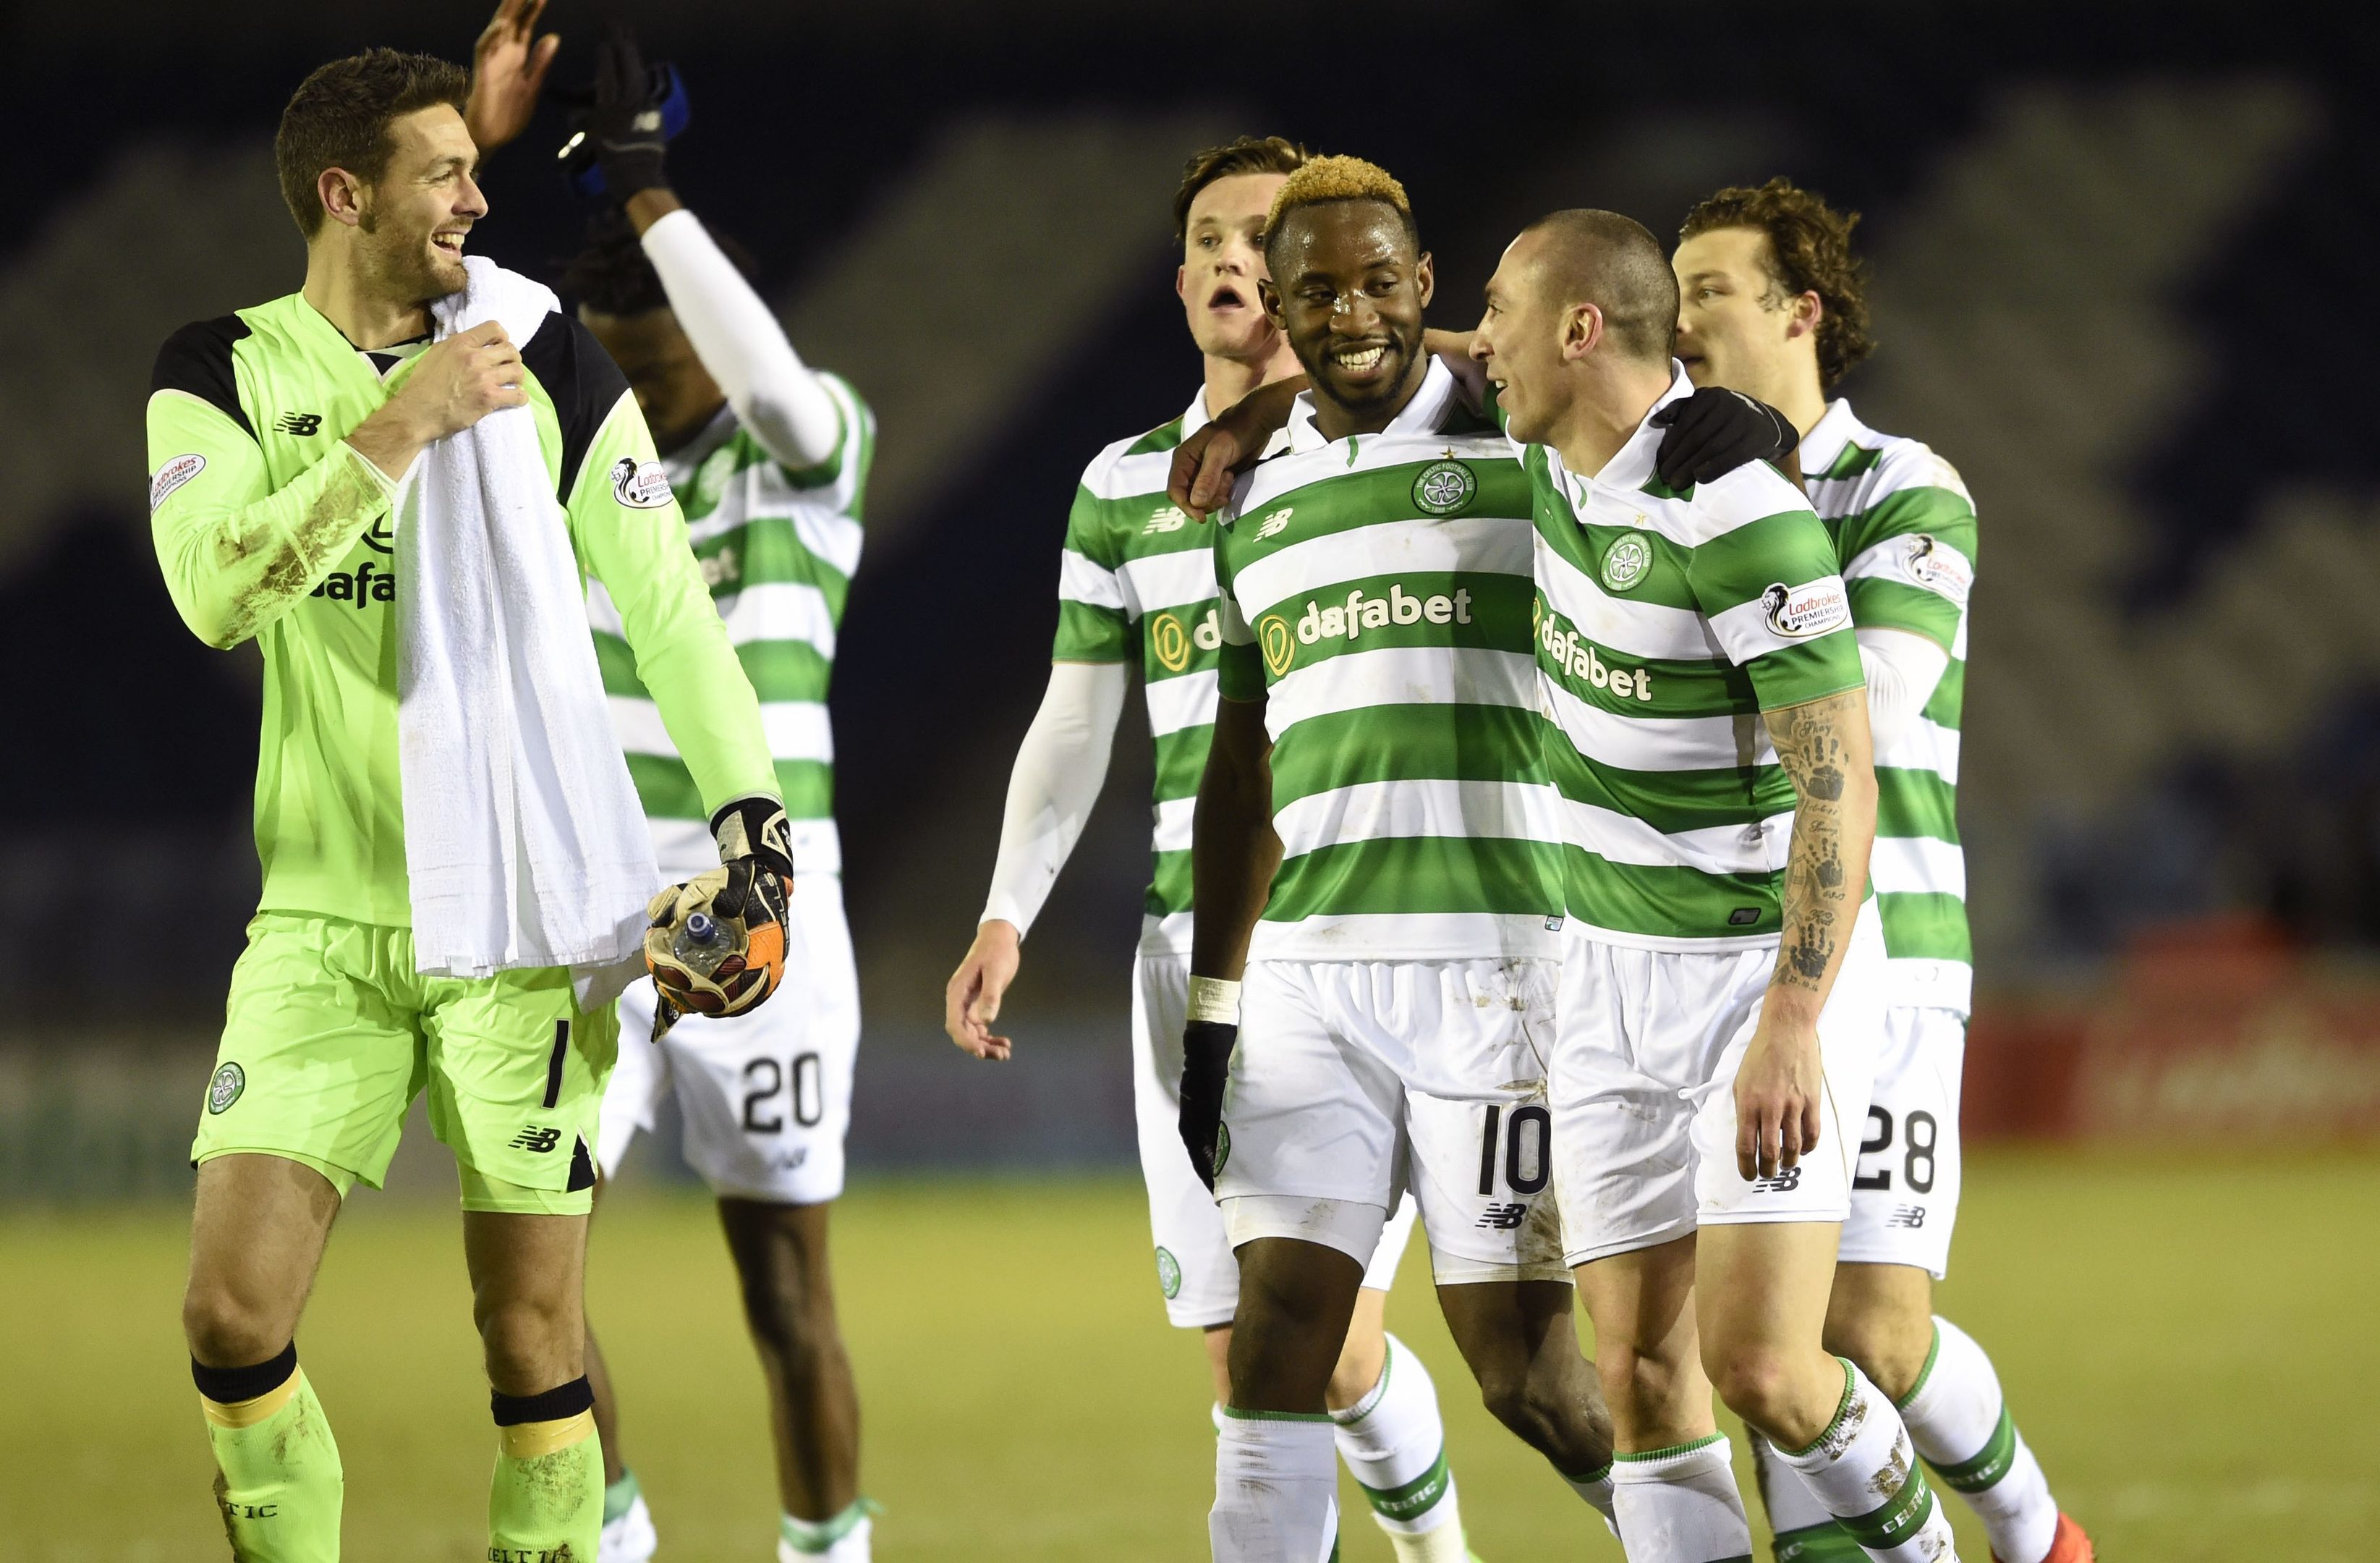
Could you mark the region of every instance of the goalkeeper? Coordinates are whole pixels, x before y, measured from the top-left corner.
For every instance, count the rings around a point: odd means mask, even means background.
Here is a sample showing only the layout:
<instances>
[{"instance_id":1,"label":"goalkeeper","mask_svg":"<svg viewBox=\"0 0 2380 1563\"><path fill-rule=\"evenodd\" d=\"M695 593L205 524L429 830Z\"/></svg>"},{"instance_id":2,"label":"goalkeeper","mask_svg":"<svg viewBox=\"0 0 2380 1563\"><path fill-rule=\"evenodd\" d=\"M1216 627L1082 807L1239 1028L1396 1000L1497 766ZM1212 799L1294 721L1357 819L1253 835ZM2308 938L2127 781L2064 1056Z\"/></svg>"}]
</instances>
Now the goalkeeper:
<instances>
[{"instance_id":1,"label":"goalkeeper","mask_svg":"<svg viewBox=\"0 0 2380 1563\"><path fill-rule=\"evenodd\" d=\"M425 814L410 845L400 763L423 758L398 732L425 691L418 675L399 698L399 661L430 644L399 607L473 627L491 612L461 600L408 601L431 564L421 467L450 476L466 444L482 459L479 489L442 482L434 501L488 532L537 513L482 508L478 495L549 495L579 567L607 580L638 672L682 751L732 871L777 893L791 875L783 812L756 700L707 593L627 381L582 325L555 311L517 343L494 323L432 336L442 299L480 285L460 258L484 202L458 67L381 48L322 67L288 102L275 140L279 184L308 246L302 291L175 333L159 355L147 415L154 543L171 597L192 631L219 648L257 641L265 678L255 814L263 896L231 981L225 1032L192 1152L199 1171L184 1325L219 1475L214 1487L235 1557L261 1563L324 1563L338 1557L343 1474L323 1406L298 1364L294 1335L333 1223L350 1187L382 1178L411 1097L427 1091L431 1126L458 1163L466 1253L497 1427L487 1557L510 1562L595 1557L604 1486L584 1361L582 1276L598 1105L616 1051L614 1014L566 968L493 959L475 976L415 942L418 856L455 822ZM549 843L537 838L525 857L455 885L540 927L561 920L567 896L536 894ZM553 777L575 827L606 778L571 770ZM508 435L445 443L494 411L525 406L534 420ZM523 690L552 696L568 667L511 668Z\"/></svg>"}]
</instances>

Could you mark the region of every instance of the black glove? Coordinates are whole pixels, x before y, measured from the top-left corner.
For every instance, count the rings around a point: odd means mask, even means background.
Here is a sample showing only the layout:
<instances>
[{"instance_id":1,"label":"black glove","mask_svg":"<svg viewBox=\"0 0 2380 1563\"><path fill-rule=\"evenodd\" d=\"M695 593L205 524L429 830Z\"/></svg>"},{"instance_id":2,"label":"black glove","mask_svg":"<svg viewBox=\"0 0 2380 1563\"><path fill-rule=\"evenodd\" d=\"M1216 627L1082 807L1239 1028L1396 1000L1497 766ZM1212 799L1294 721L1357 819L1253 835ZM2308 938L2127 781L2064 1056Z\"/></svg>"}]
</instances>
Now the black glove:
<instances>
[{"instance_id":1,"label":"black glove","mask_svg":"<svg viewBox=\"0 0 2380 1563\"><path fill-rule=\"evenodd\" d=\"M613 30L599 46L587 135L602 173L605 194L621 203L640 190L667 187L664 159L666 140L662 106L664 86L646 68L633 33L624 27Z\"/></svg>"},{"instance_id":2,"label":"black glove","mask_svg":"<svg viewBox=\"0 0 2380 1563\"><path fill-rule=\"evenodd\" d=\"M1655 413L1650 423L1666 431L1657 454L1656 473L1663 484L1675 491L1711 481L1749 462L1764 459L1779 463L1799 446L1800 435L1791 421L1778 409L1735 390L1706 386Z\"/></svg>"},{"instance_id":3,"label":"black glove","mask_svg":"<svg viewBox=\"0 0 2380 1563\"><path fill-rule=\"evenodd\" d=\"M791 861L790 824L782 803L775 798L757 794L727 804L712 815L710 824L722 863L732 867L742 860L751 859L756 869L775 874L789 891L795 870Z\"/></svg>"},{"instance_id":4,"label":"black glove","mask_svg":"<svg viewBox=\"0 0 2380 1563\"><path fill-rule=\"evenodd\" d=\"M1211 1193L1223 1158L1223 1097L1238 1029L1235 1024L1208 1020L1191 1020L1185 1026L1183 1038L1184 1065L1179 1094L1179 1132L1195 1171Z\"/></svg>"}]
</instances>

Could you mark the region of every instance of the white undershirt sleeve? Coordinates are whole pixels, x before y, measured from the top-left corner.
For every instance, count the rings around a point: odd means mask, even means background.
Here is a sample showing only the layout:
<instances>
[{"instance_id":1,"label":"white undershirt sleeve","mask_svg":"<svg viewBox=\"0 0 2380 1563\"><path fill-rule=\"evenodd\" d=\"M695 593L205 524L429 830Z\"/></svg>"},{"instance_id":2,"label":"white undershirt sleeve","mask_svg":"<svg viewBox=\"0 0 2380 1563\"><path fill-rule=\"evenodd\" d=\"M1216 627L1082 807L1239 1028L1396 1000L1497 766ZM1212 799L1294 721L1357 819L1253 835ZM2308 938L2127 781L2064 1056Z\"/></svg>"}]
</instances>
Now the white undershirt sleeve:
<instances>
[{"instance_id":1,"label":"white undershirt sleeve","mask_svg":"<svg viewBox=\"0 0 2380 1563\"><path fill-rule=\"evenodd\" d=\"M1940 645L1921 634L1903 630L1863 628L1854 631L1866 678L1873 749L1879 754L1910 729L1925 708L1948 668L1949 655Z\"/></svg>"},{"instance_id":2,"label":"white undershirt sleeve","mask_svg":"<svg viewBox=\"0 0 2380 1563\"><path fill-rule=\"evenodd\" d=\"M990 891L980 921L1001 919L1014 924L1022 937L1038 913L1087 820L1104 781L1132 671L1126 663L1053 663L1045 696L1019 750L1012 774Z\"/></svg>"},{"instance_id":3,"label":"white undershirt sleeve","mask_svg":"<svg viewBox=\"0 0 2380 1563\"><path fill-rule=\"evenodd\" d=\"M691 211L681 209L659 218L642 235L643 249L659 275L679 324L739 419L769 454L789 468L813 467L833 455L842 433L842 416L830 392L798 357L775 315Z\"/></svg>"}]
</instances>

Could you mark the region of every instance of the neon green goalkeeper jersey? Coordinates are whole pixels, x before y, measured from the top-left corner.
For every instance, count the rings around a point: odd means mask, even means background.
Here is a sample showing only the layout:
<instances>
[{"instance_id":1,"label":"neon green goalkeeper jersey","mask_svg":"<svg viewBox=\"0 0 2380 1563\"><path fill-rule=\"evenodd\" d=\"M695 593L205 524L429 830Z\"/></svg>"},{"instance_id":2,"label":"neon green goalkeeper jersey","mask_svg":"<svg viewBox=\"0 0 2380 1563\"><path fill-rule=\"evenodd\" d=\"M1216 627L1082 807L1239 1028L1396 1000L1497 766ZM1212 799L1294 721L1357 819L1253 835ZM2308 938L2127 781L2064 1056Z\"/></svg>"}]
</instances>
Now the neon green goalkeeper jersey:
<instances>
[{"instance_id":1,"label":"neon green goalkeeper jersey","mask_svg":"<svg viewBox=\"0 0 2380 1563\"><path fill-rule=\"evenodd\" d=\"M159 352L147 412L153 541L169 593L191 630L220 649L255 639L263 655L265 681L253 821L262 871L261 908L402 927L411 923L398 760L396 595L409 587L395 569L392 487L344 438L402 385L422 345L358 351L299 294L178 330ZM778 788L756 701L709 596L639 411L620 372L577 322L554 312L521 348L540 449L582 569L607 582L637 664L709 807Z\"/></svg>"},{"instance_id":2,"label":"neon green goalkeeper jersey","mask_svg":"<svg viewBox=\"0 0 2380 1563\"><path fill-rule=\"evenodd\" d=\"M1837 399L1803 441L1799 454L1812 504L1835 538L1855 628L1893 629L1924 636L1949 653L1949 664L1925 707L1908 727L1876 752L1879 813L1871 872L1888 957L1888 980L1891 1003L1969 1011L1973 955L1965 903L1965 865L1956 821L1956 797L1970 595L1976 561L1976 519L1968 490L1953 467L1919 441L1881 433L1858 420L1847 400Z\"/></svg>"}]
</instances>

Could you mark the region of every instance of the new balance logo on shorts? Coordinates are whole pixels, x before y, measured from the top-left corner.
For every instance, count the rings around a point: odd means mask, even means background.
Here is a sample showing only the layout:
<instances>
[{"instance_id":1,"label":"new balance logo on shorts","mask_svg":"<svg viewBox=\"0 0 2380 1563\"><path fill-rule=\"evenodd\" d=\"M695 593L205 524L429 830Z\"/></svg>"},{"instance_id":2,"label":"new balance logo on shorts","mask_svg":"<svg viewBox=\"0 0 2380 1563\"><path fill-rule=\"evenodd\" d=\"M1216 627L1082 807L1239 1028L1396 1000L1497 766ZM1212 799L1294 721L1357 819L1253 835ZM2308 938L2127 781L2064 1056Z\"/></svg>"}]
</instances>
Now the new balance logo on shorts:
<instances>
[{"instance_id":1,"label":"new balance logo on shorts","mask_svg":"<svg viewBox=\"0 0 2380 1563\"><path fill-rule=\"evenodd\" d=\"M1476 1227L1508 1231L1519 1228L1526 1218L1528 1207L1524 1202L1489 1204L1475 1224Z\"/></svg>"},{"instance_id":2,"label":"new balance logo on shorts","mask_svg":"<svg viewBox=\"0 0 2380 1563\"><path fill-rule=\"evenodd\" d=\"M1925 1224L1926 1209L1922 1205L1904 1204L1896 1207L1885 1224L1889 1228L1922 1228Z\"/></svg>"},{"instance_id":3,"label":"new balance logo on shorts","mask_svg":"<svg viewBox=\"0 0 2380 1563\"><path fill-rule=\"evenodd\" d=\"M509 1142L511 1148L523 1149L535 1154L547 1154L557 1147L560 1132L559 1129L527 1126Z\"/></svg>"},{"instance_id":4,"label":"new balance logo on shorts","mask_svg":"<svg viewBox=\"0 0 2380 1563\"><path fill-rule=\"evenodd\" d=\"M1753 1185L1755 1193L1779 1193L1791 1192L1797 1189L1802 1176L1802 1167L1795 1166L1781 1170L1774 1176L1756 1179Z\"/></svg>"}]
</instances>

